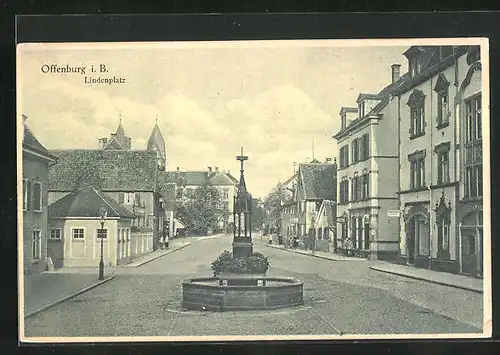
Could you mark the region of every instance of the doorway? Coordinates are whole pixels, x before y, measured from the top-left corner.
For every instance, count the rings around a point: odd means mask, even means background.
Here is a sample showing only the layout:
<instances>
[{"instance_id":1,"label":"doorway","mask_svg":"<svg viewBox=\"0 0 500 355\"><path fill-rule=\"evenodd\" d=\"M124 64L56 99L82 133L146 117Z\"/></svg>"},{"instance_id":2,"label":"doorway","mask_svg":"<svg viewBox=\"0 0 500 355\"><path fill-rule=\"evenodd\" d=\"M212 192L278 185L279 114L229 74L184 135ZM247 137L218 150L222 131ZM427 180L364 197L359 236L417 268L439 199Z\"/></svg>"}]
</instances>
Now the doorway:
<instances>
[{"instance_id":1,"label":"doorway","mask_svg":"<svg viewBox=\"0 0 500 355\"><path fill-rule=\"evenodd\" d=\"M461 253L462 273L477 276L483 276L483 239L482 216L482 211L476 211L469 214L463 218L460 230L461 232Z\"/></svg>"}]
</instances>

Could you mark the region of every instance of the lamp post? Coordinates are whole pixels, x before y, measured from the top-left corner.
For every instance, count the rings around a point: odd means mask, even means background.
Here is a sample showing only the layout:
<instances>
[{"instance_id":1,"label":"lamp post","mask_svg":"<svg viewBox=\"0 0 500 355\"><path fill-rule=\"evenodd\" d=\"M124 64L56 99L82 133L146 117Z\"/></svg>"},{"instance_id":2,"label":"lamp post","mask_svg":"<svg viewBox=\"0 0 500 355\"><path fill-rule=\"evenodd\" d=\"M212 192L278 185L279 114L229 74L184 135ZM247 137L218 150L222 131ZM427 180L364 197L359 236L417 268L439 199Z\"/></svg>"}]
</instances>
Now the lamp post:
<instances>
[{"instance_id":1,"label":"lamp post","mask_svg":"<svg viewBox=\"0 0 500 355\"><path fill-rule=\"evenodd\" d=\"M99 269L99 280L103 280L104 278L104 271L103 250L104 229L105 220L107 216L107 211L105 207L103 205L100 210L100 214L101 234L100 232L101 240L100 256Z\"/></svg>"}]
</instances>

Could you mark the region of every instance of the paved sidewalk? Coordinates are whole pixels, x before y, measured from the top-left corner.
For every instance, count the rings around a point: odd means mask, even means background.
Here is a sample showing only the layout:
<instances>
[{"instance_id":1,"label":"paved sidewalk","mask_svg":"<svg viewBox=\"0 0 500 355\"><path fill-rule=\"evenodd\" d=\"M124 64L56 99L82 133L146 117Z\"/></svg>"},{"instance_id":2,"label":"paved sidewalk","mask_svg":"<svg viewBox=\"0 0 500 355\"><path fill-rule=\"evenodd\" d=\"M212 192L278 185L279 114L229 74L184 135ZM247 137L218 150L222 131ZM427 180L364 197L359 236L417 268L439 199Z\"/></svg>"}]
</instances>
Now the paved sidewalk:
<instances>
[{"instance_id":1,"label":"paved sidewalk","mask_svg":"<svg viewBox=\"0 0 500 355\"><path fill-rule=\"evenodd\" d=\"M367 261L367 259L355 257L349 257L337 254L319 251L314 251L314 256L310 250L296 249L286 248L282 245L267 244L268 248L269 247L295 253L304 255L313 256L319 258L335 261Z\"/></svg>"},{"instance_id":2,"label":"paved sidewalk","mask_svg":"<svg viewBox=\"0 0 500 355\"><path fill-rule=\"evenodd\" d=\"M164 250L159 249L148 254L143 256L139 257L132 262L124 265L121 267L139 267L145 264L164 256L189 246L192 242L174 240L173 242L170 242L171 246L167 249L162 249Z\"/></svg>"},{"instance_id":3,"label":"paved sidewalk","mask_svg":"<svg viewBox=\"0 0 500 355\"><path fill-rule=\"evenodd\" d=\"M99 285L114 278L113 274L106 274L103 281L98 280L98 275L97 268L93 268L93 272L82 273L75 270L71 273L66 273L61 271L55 272L45 272L40 274L24 276L24 318L37 314L42 311Z\"/></svg>"},{"instance_id":4,"label":"paved sidewalk","mask_svg":"<svg viewBox=\"0 0 500 355\"><path fill-rule=\"evenodd\" d=\"M384 262L380 262L380 264L370 266L371 269L378 271L397 275L410 278L453 287L471 291L479 293L483 293L483 280L467 276L454 274L445 272L440 272L432 270L423 269L401 265Z\"/></svg>"}]
</instances>

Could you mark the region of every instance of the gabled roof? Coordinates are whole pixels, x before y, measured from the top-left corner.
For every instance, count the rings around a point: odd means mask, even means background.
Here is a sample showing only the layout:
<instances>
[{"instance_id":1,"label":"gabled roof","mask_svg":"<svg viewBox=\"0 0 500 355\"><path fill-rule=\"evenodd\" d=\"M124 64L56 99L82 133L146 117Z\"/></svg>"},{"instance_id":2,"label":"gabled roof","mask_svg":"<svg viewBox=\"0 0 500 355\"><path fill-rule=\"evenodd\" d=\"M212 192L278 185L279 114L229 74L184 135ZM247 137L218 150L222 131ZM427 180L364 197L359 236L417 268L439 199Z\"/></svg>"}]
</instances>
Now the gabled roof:
<instances>
[{"instance_id":1,"label":"gabled roof","mask_svg":"<svg viewBox=\"0 0 500 355\"><path fill-rule=\"evenodd\" d=\"M299 164L299 177L303 195L306 200L320 200L325 199L336 200L336 170L334 164Z\"/></svg>"},{"instance_id":2,"label":"gabled roof","mask_svg":"<svg viewBox=\"0 0 500 355\"><path fill-rule=\"evenodd\" d=\"M51 161L55 161L56 158L51 154L49 152L37 139L26 123L22 123L24 124L24 133L22 145L24 149L28 149L33 151L37 153L47 160Z\"/></svg>"},{"instance_id":3,"label":"gabled roof","mask_svg":"<svg viewBox=\"0 0 500 355\"><path fill-rule=\"evenodd\" d=\"M224 172L214 172L209 176L207 172L203 171L189 171L185 172L179 171L180 172L161 172L160 178L163 183L170 182L174 183L178 185L199 186L209 185L214 186L234 186L239 182L233 176L228 173Z\"/></svg>"},{"instance_id":4,"label":"gabled roof","mask_svg":"<svg viewBox=\"0 0 500 355\"><path fill-rule=\"evenodd\" d=\"M156 153L152 151L121 150L81 149L73 150L54 150L50 152L58 158L58 163L49 169L49 191L72 191L85 184L89 184L103 191L154 191L157 165Z\"/></svg>"},{"instance_id":5,"label":"gabled roof","mask_svg":"<svg viewBox=\"0 0 500 355\"><path fill-rule=\"evenodd\" d=\"M210 185L215 186L234 186L235 182L226 174L228 173L220 172L215 174L213 177L211 177L209 181Z\"/></svg>"},{"instance_id":6,"label":"gabled roof","mask_svg":"<svg viewBox=\"0 0 500 355\"><path fill-rule=\"evenodd\" d=\"M356 101L358 103L366 99L380 99L378 95L379 94L364 93L360 93Z\"/></svg>"},{"instance_id":7,"label":"gabled roof","mask_svg":"<svg viewBox=\"0 0 500 355\"><path fill-rule=\"evenodd\" d=\"M354 107L342 107L339 113L341 115L347 112L353 113L357 113L358 112L358 108Z\"/></svg>"},{"instance_id":8,"label":"gabled roof","mask_svg":"<svg viewBox=\"0 0 500 355\"><path fill-rule=\"evenodd\" d=\"M58 200L49 206L48 211L49 218L65 218L72 217L76 218L87 217L100 217L100 210L103 206L107 209L107 218L120 218L131 219L134 217L132 212L131 212L116 202L115 200L91 186L87 185Z\"/></svg>"}]
</instances>

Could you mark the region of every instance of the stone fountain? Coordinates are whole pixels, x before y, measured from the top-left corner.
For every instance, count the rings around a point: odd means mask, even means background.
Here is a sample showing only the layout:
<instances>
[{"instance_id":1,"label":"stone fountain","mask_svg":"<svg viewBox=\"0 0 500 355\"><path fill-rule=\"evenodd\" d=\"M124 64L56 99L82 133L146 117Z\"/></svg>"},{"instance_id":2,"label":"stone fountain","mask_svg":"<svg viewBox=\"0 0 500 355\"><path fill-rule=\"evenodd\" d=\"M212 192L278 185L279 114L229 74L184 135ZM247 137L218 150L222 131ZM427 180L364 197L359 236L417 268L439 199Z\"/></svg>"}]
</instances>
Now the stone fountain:
<instances>
[{"instance_id":1,"label":"stone fountain","mask_svg":"<svg viewBox=\"0 0 500 355\"><path fill-rule=\"evenodd\" d=\"M303 283L294 278L278 277L268 277L264 274L243 273L228 273L222 272L217 276L191 279L183 283L183 296L182 307L186 309L195 310L224 311L229 310L261 310L288 307L303 304ZM240 162L240 178L237 193L234 198L233 221L233 233L232 254L234 259L247 259L254 255L251 232L252 198L246 187L243 164L249 158L243 154L243 148L241 148L241 154L235 158Z\"/></svg>"}]
</instances>

